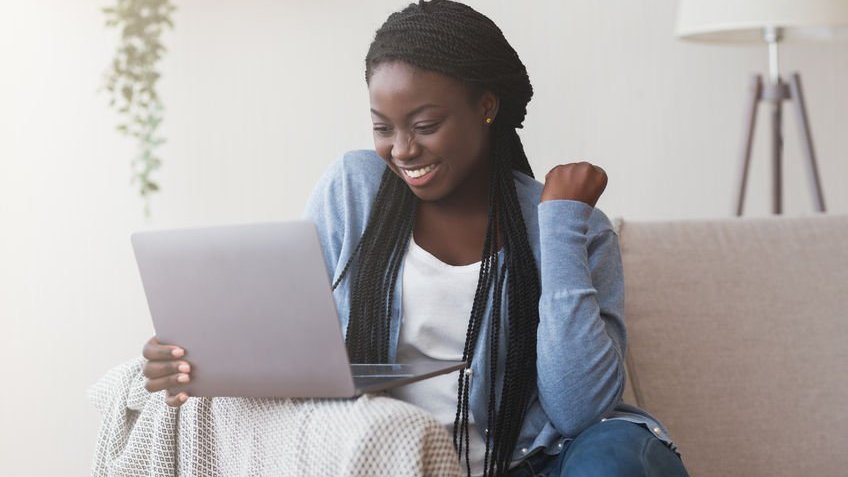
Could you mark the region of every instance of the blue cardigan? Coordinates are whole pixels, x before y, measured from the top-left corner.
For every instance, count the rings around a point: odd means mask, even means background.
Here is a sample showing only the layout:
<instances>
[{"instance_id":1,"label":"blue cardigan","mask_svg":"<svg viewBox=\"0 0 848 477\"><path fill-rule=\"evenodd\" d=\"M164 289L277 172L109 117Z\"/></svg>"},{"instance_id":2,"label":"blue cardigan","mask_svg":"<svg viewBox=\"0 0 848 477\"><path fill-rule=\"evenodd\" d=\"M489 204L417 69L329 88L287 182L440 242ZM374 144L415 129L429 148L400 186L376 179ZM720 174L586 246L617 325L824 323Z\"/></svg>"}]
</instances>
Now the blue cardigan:
<instances>
[{"instance_id":1,"label":"blue cardigan","mask_svg":"<svg viewBox=\"0 0 848 477\"><path fill-rule=\"evenodd\" d=\"M515 461L542 449L549 454L557 454L567 441L601 419L623 419L642 424L670 447L674 448L665 428L645 411L621 402L625 381L624 357L626 348L626 332L623 320L624 285L618 238L606 214L580 201L566 200L540 202L543 184L522 173L514 172L515 184L530 244L541 273L540 319L537 337L537 391L531 399L513 457ZM373 150L350 151L332 164L317 184L307 204L305 215L316 224L323 250L329 277L334 282L355 249L366 225L386 164ZM487 396L491 377L484 359L488 354L488 328L491 315L487 310L476 347L471 369L470 409L481 430L487 421ZM390 360L395 358L402 317L402 280L397 281L391 327ZM346 277L334 292L342 330L346 330L349 313L350 280ZM498 357L506 357L505 341L501 339ZM499 396L503 376L494 376ZM508 297L505 285L503 304L505 310Z\"/></svg>"}]
</instances>

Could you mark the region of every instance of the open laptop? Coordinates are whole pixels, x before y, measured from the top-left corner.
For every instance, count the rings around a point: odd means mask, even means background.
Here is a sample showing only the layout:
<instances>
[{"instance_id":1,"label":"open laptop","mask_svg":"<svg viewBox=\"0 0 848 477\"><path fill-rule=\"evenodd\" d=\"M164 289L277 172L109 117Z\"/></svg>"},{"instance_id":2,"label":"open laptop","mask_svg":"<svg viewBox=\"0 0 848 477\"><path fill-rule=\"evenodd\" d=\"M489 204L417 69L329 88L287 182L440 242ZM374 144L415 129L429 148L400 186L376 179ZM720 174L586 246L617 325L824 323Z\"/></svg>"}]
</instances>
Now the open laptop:
<instances>
[{"instance_id":1,"label":"open laptop","mask_svg":"<svg viewBox=\"0 0 848 477\"><path fill-rule=\"evenodd\" d=\"M192 364L192 382L172 388L172 392L185 391L193 396L218 396L324 398L354 397L367 392L377 392L464 368L465 362L439 361L410 364L350 364L316 228L310 221L290 221L138 232L132 234L131 239L157 337L162 344L177 344L186 350L185 360Z\"/></svg>"}]
</instances>

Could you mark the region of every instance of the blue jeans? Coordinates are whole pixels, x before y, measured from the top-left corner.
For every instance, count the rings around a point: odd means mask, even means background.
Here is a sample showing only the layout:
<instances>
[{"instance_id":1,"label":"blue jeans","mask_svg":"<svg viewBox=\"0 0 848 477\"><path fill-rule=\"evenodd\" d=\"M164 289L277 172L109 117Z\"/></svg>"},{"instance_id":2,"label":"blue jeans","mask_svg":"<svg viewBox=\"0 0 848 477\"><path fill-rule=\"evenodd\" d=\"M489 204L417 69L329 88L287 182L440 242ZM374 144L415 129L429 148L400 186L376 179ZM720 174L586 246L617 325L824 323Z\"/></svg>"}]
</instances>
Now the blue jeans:
<instances>
[{"instance_id":1,"label":"blue jeans","mask_svg":"<svg viewBox=\"0 0 848 477\"><path fill-rule=\"evenodd\" d=\"M623 420L607 420L593 425L583 431L573 440L568 442L564 450L557 455L550 456L541 452L527 458L509 472L509 477L614 477L689 477L679 456L642 425Z\"/></svg>"}]
</instances>

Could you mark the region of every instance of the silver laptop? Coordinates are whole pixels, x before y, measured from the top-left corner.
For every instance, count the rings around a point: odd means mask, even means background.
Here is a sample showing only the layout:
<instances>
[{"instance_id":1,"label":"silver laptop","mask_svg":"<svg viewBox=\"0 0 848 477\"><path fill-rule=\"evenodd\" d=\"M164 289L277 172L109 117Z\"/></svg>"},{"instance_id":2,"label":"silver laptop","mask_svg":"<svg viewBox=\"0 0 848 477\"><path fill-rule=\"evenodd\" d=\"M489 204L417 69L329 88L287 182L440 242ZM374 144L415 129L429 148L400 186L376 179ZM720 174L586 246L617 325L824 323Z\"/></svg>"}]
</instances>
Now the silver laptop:
<instances>
[{"instance_id":1,"label":"silver laptop","mask_svg":"<svg viewBox=\"0 0 848 477\"><path fill-rule=\"evenodd\" d=\"M464 368L465 362L439 361L410 364L350 364L348 357L315 225L308 221L291 221L139 232L132 234L131 239L157 337L163 344L175 344L187 349L185 359L192 364L192 382L172 388L173 392L185 391L194 396L295 397L353 397L365 392L377 392Z\"/></svg>"}]
</instances>

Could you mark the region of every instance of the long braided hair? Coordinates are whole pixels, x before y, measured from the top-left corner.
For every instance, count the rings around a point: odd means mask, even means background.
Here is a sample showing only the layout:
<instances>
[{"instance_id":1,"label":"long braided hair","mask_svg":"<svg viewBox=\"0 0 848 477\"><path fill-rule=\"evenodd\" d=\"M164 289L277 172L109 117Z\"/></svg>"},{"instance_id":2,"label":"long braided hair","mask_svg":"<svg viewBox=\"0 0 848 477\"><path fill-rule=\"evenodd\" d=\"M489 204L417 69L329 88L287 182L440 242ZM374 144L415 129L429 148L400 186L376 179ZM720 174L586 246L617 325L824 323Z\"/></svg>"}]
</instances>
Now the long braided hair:
<instances>
[{"instance_id":1,"label":"long braided hair","mask_svg":"<svg viewBox=\"0 0 848 477\"><path fill-rule=\"evenodd\" d=\"M525 67L498 27L488 18L467 6L447 0L422 1L392 14L377 32L366 57L366 82L381 63L401 61L422 69L438 72L463 81L471 92L492 91L499 99L499 109L491 130L491 173L488 222L478 281L467 331L463 355L464 361L487 360L490 381L484 466L486 475L494 476L506 474L524 416L536 386L536 339L540 286L537 266L529 243L514 184L513 170L534 176L515 128L522 127L532 89ZM417 199L403 181L386 168L367 225L355 251L334 284L334 289L348 273L352 279L350 314L345 337L351 362L377 363L388 362L394 292L402 260L412 234ZM468 423L470 375L459 373L458 400L454 429L454 444L461 458L464 450L467 471L470 475ZM490 295L492 304L488 340L488 356L475 356L475 350ZM505 360L497 354L502 334L507 343ZM508 298L505 321L502 316L504 282ZM503 374L502 388L496 389L496 375ZM499 243L498 231L502 231L503 243Z\"/></svg>"}]
</instances>

